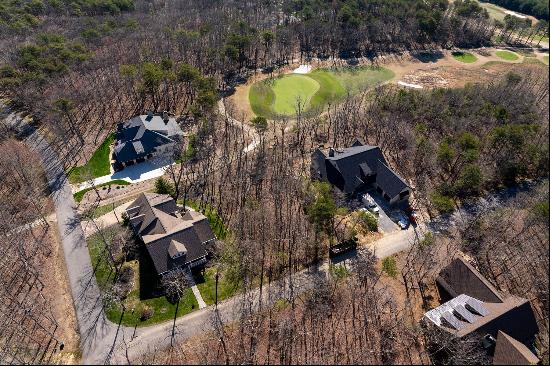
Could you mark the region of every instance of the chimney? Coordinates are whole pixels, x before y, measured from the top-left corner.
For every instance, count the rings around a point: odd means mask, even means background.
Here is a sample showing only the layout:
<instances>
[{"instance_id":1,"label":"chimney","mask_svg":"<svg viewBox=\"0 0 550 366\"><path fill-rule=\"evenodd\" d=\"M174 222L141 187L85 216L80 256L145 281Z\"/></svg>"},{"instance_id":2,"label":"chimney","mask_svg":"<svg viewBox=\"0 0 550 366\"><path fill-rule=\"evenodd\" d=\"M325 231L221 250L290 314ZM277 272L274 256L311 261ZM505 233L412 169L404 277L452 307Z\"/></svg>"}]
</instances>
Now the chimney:
<instances>
[{"instance_id":1,"label":"chimney","mask_svg":"<svg viewBox=\"0 0 550 366\"><path fill-rule=\"evenodd\" d=\"M163 120L165 124L168 124L169 118L168 112L167 111L163 111L162 116Z\"/></svg>"},{"instance_id":2,"label":"chimney","mask_svg":"<svg viewBox=\"0 0 550 366\"><path fill-rule=\"evenodd\" d=\"M332 147L330 148L329 149L328 156L330 157L334 157L335 153L335 151Z\"/></svg>"}]
</instances>

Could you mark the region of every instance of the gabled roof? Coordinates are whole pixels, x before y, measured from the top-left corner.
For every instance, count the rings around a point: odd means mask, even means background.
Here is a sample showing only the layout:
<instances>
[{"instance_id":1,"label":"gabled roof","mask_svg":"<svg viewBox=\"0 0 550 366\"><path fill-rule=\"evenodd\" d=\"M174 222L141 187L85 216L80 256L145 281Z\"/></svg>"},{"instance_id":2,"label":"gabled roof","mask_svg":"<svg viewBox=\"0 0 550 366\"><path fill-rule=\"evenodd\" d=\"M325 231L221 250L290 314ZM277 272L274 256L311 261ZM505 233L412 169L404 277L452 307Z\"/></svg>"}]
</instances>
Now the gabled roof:
<instances>
[{"instance_id":1,"label":"gabled roof","mask_svg":"<svg viewBox=\"0 0 550 366\"><path fill-rule=\"evenodd\" d=\"M503 302L503 297L491 283L485 278L471 265L461 257L455 259L446 267L440 272L436 282L446 290L452 298L461 294L465 294L476 298L485 302Z\"/></svg>"},{"instance_id":2,"label":"gabled roof","mask_svg":"<svg viewBox=\"0 0 550 366\"><path fill-rule=\"evenodd\" d=\"M166 123L160 115L141 115L119 124L117 128L116 141L114 152L116 157L119 162L124 162L144 157L154 152L157 147L175 142L174 137L182 135L183 133L174 118L169 118Z\"/></svg>"},{"instance_id":3,"label":"gabled roof","mask_svg":"<svg viewBox=\"0 0 550 366\"><path fill-rule=\"evenodd\" d=\"M525 341L531 339L537 333L538 329L528 300L517 297L511 296L505 299L505 301L498 303L483 302L465 294L461 294L456 297L441 305L427 312L424 317L439 327L459 337L461 337L477 331L495 336L499 330L504 330ZM460 313L465 311L465 315Z\"/></svg>"},{"instance_id":4,"label":"gabled roof","mask_svg":"<svg viewBox=\"0 0 550 366\"><path fill-rule=\"evenodd\" d=\"M182 265L205 257L207 253L202 244L215 239L206 217L197 211L189 211L181 217L178 206L170 196L151 193L143 193L132 203L126 211L135 232L140 235L153 261L156 270L160 274ZM182 253L185 249L185 255L175 256L174 253Z\"/></svg>"},{"instance_id":5,"label":"gabled roof","mask_svg":"<svg viewBox=\"0 0 550 366\"><path fill-rule=\"evenodd\" d=\"M515 296L510 295L506 297L494 288L480 273L462 258L457 258L448 266L442 270L436 281L452 298L438 307L427 312L424 317L441 328L459 337L475 332L483 335L490 334L496 338L498 331L503 331L523 343L530 344L538 331L537 323L532 309L529 300ZM463 307L472 314L465 313Z\"/></svg>"},{"instance_id":6,"label":"gabled roof","mask_svg":"<svg viewBox=\"0 0 550 366\"><path fill-rule=\"evenodd\" d=\"M327 164L332 165L341 175L345 182L344 191L350 193L363 183L361 179L361 173L366 176L376 175L376 182L390 197L394 197L410 186L389 167L383 155L381 150L378 146L364 145L357 139L352 146L348 148L334 150L334 156L330 156L322 152Z\"/></svg>"},{"instance_id":7,"label":"gabled roof","mask_svg":"<svg viewBox=\"0 0 550 366\"><path fill-rule=\"evenodd\" d=\"M533 365L538 363L539 359L531 351L527 346L502 331L498 331L497 340L493 360L493 365Z\"/></svg>"},{"instance_id":8,"label":"gabled roof","mask_svg":"<svg viewBox=\"0 0 550 366\"><path fill-rule=\"evenodd\" d=\"M395 197L404 190L409 187L405 181L383 162L379 160L377 163L377 168L376 183L391 197Z\"/></svg>"}]
</instances>

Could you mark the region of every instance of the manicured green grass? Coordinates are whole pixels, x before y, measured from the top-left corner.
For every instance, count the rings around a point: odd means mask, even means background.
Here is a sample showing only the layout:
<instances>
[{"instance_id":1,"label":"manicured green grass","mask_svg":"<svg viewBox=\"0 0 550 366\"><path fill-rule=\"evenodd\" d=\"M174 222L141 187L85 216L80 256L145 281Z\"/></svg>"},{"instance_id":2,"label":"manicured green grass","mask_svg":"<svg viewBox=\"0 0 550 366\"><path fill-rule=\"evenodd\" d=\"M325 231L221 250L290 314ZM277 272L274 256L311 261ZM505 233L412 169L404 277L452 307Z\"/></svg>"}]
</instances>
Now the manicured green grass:
<instances>
[{"instance_id":1,"label":"manicured green grass","mask_svg":"<svg viewBox=\"0 0 550 366\"><path fill-rule=\"evenodd\" d=\"M114 185L120 186L129 185L130 183L126 181L122 180L114 180L96 186L97 188L109 186ZM77 192L72 195L77 203L81 202L85 194L89 191L93 189L94 188L87 188L85 189Z\"/></svg>"},{"instance_id":2,"label":"manicured green grass","mask_svg":"<svg viewBox=\"0 0 550 366\"><path fill-rule=\"evenodd\" d=\"M259 82L252 85L249 91L249 99L251 107L254 113L259 116L263 116L268 118L272 118L274 114L271 108L273 104L275 99L275 95L273 91L267 82Z\"/></svg>"},{"instance_id":3,"label":"manicured green grass","mask_svg":"<svg viewBox=\"0 0 550 366\"><path fill-rule=\"evenodd\" d=\"M289 115L294 114L298 107L298 102L300 102L303 110L307 110L312 96L315 95L320 88L320 84L309 76L294 74L275 79L272 88L273 91L276 96L272 109L276 114Z\"/></svg>"},{"instance_id":4,"label":"manicured green grass","mask_svg":"<svg viewBox=\"0 0 550 366\"><path fill-rule=\"evenodd\" d=\"M197 211L202 212L206 216L213 231L217 238L222 240L226 238L228 234L228 230L224 225L222 219L218 215L217 211L212 207L208 205L202 209L199 206L199 204L193 201L187 201L185 204L190 207ZM177 203L182 203L181 200Z\"/></svg>"},{"instance_id":5,"label":"manicured green grass","mask_svg":"<svg viewBox=\"0 0 550 366\"><path fill-rule=\"evenodd\" d=\"M215 303L216 287L216 282L215 278L216 274L216 268L212 267L205 270L204 276L198 275L195 276L196 283L203 299L207 305L211 305ZM218 302L219 302L232 296L239 290L239 284L229 281L221 272L218 281Z\"/></svg>"},{"instance_id":6,"label":"manicured green grass","mask_svg":"<svg viewBox=\"0 0 550 366\"><path fill-rule=\"evenodd\" d=\"M473 63L477 61L477 57L474 55L470 53L466 52L453 52L452 55L455 60L465 63Z\"/></svg>"},{"instance_id":7,"label":"manicured green grass","mask_svg":"<svg viewBox=\"0 0 550 366\"><path fill-rule=\"evenodd\" d=\"M108 175L110 172L110 157L109 155L110 151L109 146L113 143L115 138L114 134L110 134L94 153L90 159L85 165L72 168L69 172L68 176L70 183L74 184L82 182L92 177L98 177Z\"/></svg>"},{"instance_id":8,"label":"manicured green grass","mask_svg":"<svg viewBox=\"0 0 550 366\"><path fill-rule=\"evenodd\" d=\"M515 61L519 59L519 57L516 53L508 51L504 51L502 50L500 51L496 51L496 56L504 60L509 61Z\"/></svg>"},{"instance_id":9,"label":"manicured green grass","mask_svg":"<svg viewBox=\"0 0 550 366\"><path fill-rule=\"evenodd\" d=\"M547 55L545 56L543 56L543 62L547 65L549 65L549 56Z\"/></svg>"},{"instance_id":10,"label":"manicured green grass","mask_svg":"<svg viewBox=\"0 0 550 366\"><path fill-rule=\"evenodd\" d=\"M145 326L167 321L174 318L175 313L178 317L189 313L199 308L197 302L191 289L186 289L178 304L169 302L165 296L148 296L152 291L156 283L156 274L152 264L147 254L142 252L139 259L123 264L134 268L134 286L123 303L126 309L123 313L121 304L107 304L105 313L108 319L114 323L129 326ZM108 290L114 282L115 268L109 264L108 254L103 253L105 247L100 235L96 234L87 239L88 248L98 285L102 292ZM153 309L153 315L145 321L140 321L141 313L144 308L149 308Z\"/></svg>"},{"instance_id":11,"label":"manicured green grass","mask_svg":"<svg viewBox=\"0 0 550 366\"><path fill-rule=\"evenodd\" d=\"M304 107L302 111L311 114L319 113L327 103L340 99L349 94L356 94L393 78L395 74L390 70L379 67L364 67L360 66L317 70L305 75L292 74L280 76L275 79L261 81L251 86L249 93L249 99L253 112L257 115L272 119L278 119L295 115L297 98L301 98Z\"/></svg>"}]
</instances>

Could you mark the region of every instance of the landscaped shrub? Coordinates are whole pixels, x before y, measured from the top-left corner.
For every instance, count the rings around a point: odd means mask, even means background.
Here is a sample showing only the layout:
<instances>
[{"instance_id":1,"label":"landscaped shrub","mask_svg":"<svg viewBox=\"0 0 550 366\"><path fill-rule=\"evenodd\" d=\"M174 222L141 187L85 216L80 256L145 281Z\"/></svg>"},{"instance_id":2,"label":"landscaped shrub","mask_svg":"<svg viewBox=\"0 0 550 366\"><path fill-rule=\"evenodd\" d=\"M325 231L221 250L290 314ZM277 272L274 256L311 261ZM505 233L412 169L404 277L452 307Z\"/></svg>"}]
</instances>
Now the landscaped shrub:
<instances>
[{"instance_id":1,"label":"landscaped shrub","mask_svg":"<svg viewBox=\"0 0 550 366\"><path fill-rule=\"evenodd\" d=\"M454 209L454 203L451 197L446 196L438 192L434 192L431 196L431 201L435 209L441 213L445 213L452 212Z\"/></svg>"},{"instance_id":2,"label":"landscaped shrub","mask_svg":"<svg viewBox=\"0 0 550 366\"><path fill-rule=\"evenodd\" d=\"M173 196L174 196L175 192L175 189L173 185L168 181L162 177L159 177L155 182L155 192L159 194L167 194Z\"/></svg>"},{"instance_id":3,"label":"landscaped shrub","mask_svg":"<svg viewBox=\"0 0 550 366\"><path fill-rule=\"evenodd\" d=\"M154 311L153 308L149 307L146 307L142 309L140 319L141 321L145 321L149 319L154 315Z\"/></svg>"},{"instance_id":4,"label":"landscaped shrub","mask_svg":"<svg viewBox=\"0 0 550 366\"><path fill-rule=\"evenodd\" d=\"M395 258L392 256L383 259L382 264L383 271L390 276L394 278L397 276L397 266Z\"/></svg>"}]
</instances>

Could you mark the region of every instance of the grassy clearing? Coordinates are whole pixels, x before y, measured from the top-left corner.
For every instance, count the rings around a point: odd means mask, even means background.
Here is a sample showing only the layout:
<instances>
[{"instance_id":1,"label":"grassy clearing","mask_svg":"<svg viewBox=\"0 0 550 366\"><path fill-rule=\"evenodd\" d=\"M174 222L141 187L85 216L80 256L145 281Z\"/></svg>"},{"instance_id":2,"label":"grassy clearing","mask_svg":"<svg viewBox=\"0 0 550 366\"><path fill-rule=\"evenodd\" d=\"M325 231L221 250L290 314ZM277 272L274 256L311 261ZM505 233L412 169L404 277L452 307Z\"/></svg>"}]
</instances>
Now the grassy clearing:
<instances>
[{"instance_id":1,"label":"grassy clearing","mask_svg":"<svg viewBox=\"0 0 550 366\"><path fill-rule=\"evenodd\" d=\"M519 59L519 56L515 53L514 52L501 50L502 51L496 51L495 55L500 58L506 61L515 61Z\"/></svg>"},{"instance_id":2,"label":"grassy clearing","mask_svg":"<svg viewBox=\"0 0 550 366\"><path fill-rule=\"evenodd\" d=\"M477 57L474 55L470 53L466 52L453 52L452 54L453 58L460 62L467 63L473 63L477 61Z\"/></svg>"},{"instance_id":3,"label":"grassy clearing","mask_svg":"<svg viewBox=\"0 0 550 366\"><path fill-rule=\"evenodd\" d=\"M130 183L126 181L122 180L114 180L96 186L96 188L107 187L114 185L115 186L122 186L129 185ZM85 189L77 192L72 195L77 203L81 202L85 194L89 191L93 189L94 188L87 188Z\"/></svg>"},{"instance_id":4,"label":"grassy clearing","mask_svg":"<svg viewBox=\"0 0 550 366\"><path fill-rule=\"evenodd\" d=\"M116 324L120 322L127 326L146 326L170 320L176 315L178 317L189 313L199 308L191 289L187 289L178 304L169 302L164 296L154 296L156 284L156 275L151 261L146 253L142 252L139 259L124 263L123 266L130 266L134 271L134 286L123 303L126 309L123 313L121 304L107 304L105 313L108 319ZM87 239L88 247L98 286L104 292L109 290L114 282L115 271L104 253L105 246L99 235L96 234ZM142 311L147 308L153 309L153 314L148 320L140 321Z\"/></svg>"},{"instance_id":5,"label":"grassy clearing","mask_svg":"<svg viewBox=\"0 0 550 366\"><path fill-rule=\"evenodd\" d=\"M74 184L83 182L92 177L94 178L107 175L110 173L110 146L114 141L115 137L114 134L110 134L94 153L90 159L85 165L72 168L69 172L68 176L70 183Z\"/></svg>"},{"instance_id":6,"label":"grassy clearing","mask_svg":"<svg viewBox=\"0 0 550 366\"><path fill-rule=\"evenodd\" d=\"M489 3L479 2L481 6L487 10L489 14L490 18L501 21L503 21L506 14L504 11L504 9L496 5Z\"/></svg>"},{"instance_id":7,"label":"grassy clearing","mask_svg":"<svg viewBox=\"0 0 550 366\"><path fill-rule=\"evenodd\" d=\"M295 74L281 77L276 79L271 87L276 97L272 107L273 111L277 114L288 115L294 114L299 100L303 108L301 109L308 110L311 98L315 95L320 88L320 84L313 79L307 76Z\"/></svg>"},{"instance_id":8,"label":"grassy clearing","mask_svg":"<svg viewBox=\"0 0 550 366\"><path fill-rule=\"evenodd\" d=\"M543 56L543 62L547 65L549 65L549 56L547 55L545 56Z\"/></svg>"},{"instance_id":9,"label":"grassy clearing","mask_svg":"<svg viewBox=\"0 0 550 366\"><path fill-rule=\"evenodd\" d=\"M195 275L195 281L203 299L207 305L211 305L215 303L216 293L216 282L215 278L216 274L216 267L212 267L207 269L203 275ZM239 284L232 282L221 272L218 279L218 302L222 301L234 295L239 289Z\"/></svg>"},{"instance_id":10,"label":"grassy clearing","mask_svg":"<svg viewBox=\"0 0 550 366\"><path fill-rule=\"evenodd\" d=\"M327 103L340 99L348 94L356 94L393 78L395 74L390 70L378 67L346 67L330 69L320 69L306 75L289 74L274 79L262 81L252 85L249 91L249 98L253 112L257 115L272 119L278 119L295 114L297 97L301 98L304 103L304 111L313 114L319 113Z\"/></svg>"}]
</instances>

